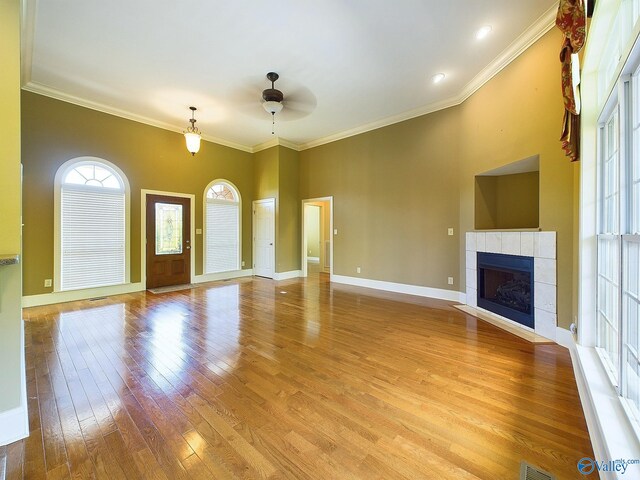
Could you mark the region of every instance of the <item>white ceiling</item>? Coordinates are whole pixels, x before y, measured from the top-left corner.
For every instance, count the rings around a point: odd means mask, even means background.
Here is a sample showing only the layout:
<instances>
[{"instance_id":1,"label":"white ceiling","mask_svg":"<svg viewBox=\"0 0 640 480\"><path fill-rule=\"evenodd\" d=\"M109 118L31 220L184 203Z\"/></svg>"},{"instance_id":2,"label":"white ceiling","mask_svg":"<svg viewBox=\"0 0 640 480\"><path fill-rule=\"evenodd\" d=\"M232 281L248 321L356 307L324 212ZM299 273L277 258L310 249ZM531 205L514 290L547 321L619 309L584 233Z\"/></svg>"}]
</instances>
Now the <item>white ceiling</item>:
<instances>
[{"instance_id":1,"label":"white ceiling","mask_svg":"<svg viewBox=\"0 0 640 480\"><path fill-rule=\"evenodd\" d=\"M264 74L274 70L282 76L275 86L284 92L286 112L288 93L306 93L312 112L292 120L276 116L276 136L302 148L459 103L551 27L557 0L244 0L240 1L194 0L183 2L172 0L27 0L23 44L23 88L174 130L184 129L188 124L190 104L199 108L195 118L205 138L251 151L272 140L270 116L261 107L261 90L269 86ZM494 29L482 42L475 39L476 30L487 23ZM432 75L443 71L448 77L437 85L431 82Z\"/></svg>"}]
</instances>

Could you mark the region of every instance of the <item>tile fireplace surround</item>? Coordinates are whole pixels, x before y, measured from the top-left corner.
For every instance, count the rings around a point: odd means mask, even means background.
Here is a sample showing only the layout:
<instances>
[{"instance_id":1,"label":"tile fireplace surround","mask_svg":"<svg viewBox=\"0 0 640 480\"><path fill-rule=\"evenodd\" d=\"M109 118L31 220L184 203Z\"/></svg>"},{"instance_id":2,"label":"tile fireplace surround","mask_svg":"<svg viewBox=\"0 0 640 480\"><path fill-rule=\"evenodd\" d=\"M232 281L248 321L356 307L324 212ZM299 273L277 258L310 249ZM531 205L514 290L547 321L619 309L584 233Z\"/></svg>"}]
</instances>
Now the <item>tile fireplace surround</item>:
<instances>
[{"instance_id":1,"label":"tile fireplace surround","mask_svg":"<svg viewBox=\"0 0 640 480\"><path fill-rule=\"evenodd\" d=\"M496 314L477 307L477 252L500 253L510 255L518 255L534 258L534 303L535 333L542 336L555 341L556 337L557 317L557 294L556 255L556 232L507 232L493 231L489 232L466 232L466 291L467 305L482 311L501 318L512 324L529 331L531 329Z\"/></svg>"}]
</instances>

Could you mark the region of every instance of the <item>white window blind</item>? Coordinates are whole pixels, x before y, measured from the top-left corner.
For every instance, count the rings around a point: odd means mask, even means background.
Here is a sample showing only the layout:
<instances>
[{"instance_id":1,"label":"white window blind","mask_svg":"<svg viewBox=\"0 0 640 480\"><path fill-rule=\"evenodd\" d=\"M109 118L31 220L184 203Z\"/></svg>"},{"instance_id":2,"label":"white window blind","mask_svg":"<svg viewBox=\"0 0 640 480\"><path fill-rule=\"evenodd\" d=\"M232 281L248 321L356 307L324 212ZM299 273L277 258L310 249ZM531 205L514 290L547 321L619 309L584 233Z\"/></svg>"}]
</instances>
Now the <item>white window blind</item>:
<instances>
[{"instance_id":1,"label":"white window blind","mask_svg":"<svg viewBox=\"0 0 640 480\"><path fill-rule=\"evenodd\" d=\"M220 200L207 200L206 207L206 273L213 273L239 270L239 203Z\"/></svg>"},{"instance_id":2,"label":"white window blind","mask_svg":"<svg viewBox=\"0 0 640 480\"><path fill-rule=\"evenodd\" d=\"M70 290L120 284L125 283L125 193L119 190L97 187L64 185L61 190L61 290Z\"/></svg>"}]
</instances>

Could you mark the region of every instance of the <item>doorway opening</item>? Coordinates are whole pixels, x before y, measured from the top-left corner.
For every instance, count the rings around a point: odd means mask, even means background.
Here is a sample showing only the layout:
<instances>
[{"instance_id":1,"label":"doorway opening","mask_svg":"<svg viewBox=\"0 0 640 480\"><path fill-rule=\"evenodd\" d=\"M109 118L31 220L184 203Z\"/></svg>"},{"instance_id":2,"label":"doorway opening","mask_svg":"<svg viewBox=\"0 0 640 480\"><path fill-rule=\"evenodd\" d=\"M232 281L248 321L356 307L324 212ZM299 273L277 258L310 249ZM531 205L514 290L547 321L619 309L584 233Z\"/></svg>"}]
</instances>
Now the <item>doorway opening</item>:
<instances>
[{"instance_id":1,"label":"doorway opening","mask_svg":"<svg viewBox=\"0 0 640 480\"><path fill-rule=\"evenodd\" d=\"M317 277L325 275L331 276L333 269L333 197L317 198L302 200L302 256L301 263L303 277Z\"/></svg>"}]
</instances>

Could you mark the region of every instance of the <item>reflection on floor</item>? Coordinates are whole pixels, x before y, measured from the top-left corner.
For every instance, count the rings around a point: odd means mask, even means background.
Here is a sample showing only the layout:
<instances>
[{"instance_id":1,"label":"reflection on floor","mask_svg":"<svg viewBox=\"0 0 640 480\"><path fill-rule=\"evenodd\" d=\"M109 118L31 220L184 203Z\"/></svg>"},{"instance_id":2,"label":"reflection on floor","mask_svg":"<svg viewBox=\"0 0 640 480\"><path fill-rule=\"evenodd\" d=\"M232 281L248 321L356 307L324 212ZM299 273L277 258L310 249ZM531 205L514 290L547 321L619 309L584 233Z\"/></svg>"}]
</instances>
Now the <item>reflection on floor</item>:
<instances>
[{"instance_id":1,"label":"reflection on floor","mask_svg":"<svg viewBox=\"0 0 640 480\"><path fill-rule=\"evenodd\" d=\"M31 437L0 449L0 471L9 479L91 477L115 479L256 478L515 479L522 459L554 474L560 479L578 478L576 461L593 455L567 350L556 345L533 345L457 310L445 302L330 284L326 274L315 273L308 278L277 282L258 278L212 283L189 290L156 295L144 292L95 301L77 302L24 310Z\"/></svg>"}]
</instances>

